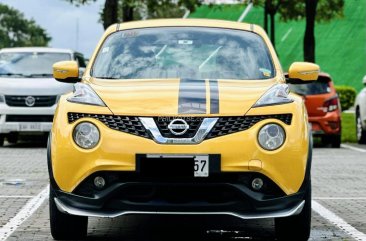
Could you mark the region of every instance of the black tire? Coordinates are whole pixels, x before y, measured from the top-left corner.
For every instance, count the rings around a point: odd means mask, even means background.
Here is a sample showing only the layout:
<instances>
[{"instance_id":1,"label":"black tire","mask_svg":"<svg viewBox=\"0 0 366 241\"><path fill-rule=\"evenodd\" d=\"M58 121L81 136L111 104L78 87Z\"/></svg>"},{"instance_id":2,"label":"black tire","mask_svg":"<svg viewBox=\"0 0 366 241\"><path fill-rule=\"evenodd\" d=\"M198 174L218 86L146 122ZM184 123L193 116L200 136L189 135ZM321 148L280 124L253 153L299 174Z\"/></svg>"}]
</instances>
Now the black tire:
<instances>
[{"instance_id":1,"label":"black tire","mask_svg":"<svg viewBox=\"0 0 366 241\"><path fill-rule=\"evenodd\" d=\"M275 226L276 236L278 240L293 241L293 240L300 241L304 241L308 240L310 236L311 226L311 182L309 182L305 196L305 204L301 213L297 215L284 218L279 218L275 219Z\"/></svg>"},{"instance_id":2,"label":"black tire","mask_svg":"<svg viewBox=\"0 0 366 241\"><path fill-rule=\"evenodd\" d=\"M7 141L11 144L16 144L18 141L18 133L11 133L7 135Z\"/></svg>"},{"instance_id":3,"label":"black tire","mask_svg":"<svg viewBox=\"0 0 366 241\"><path fill-rule=\"evenodd\" d=\"M340 148L341 144L341 135L336 135L332 136L331 140L331 144L332 148Z\"/></svg>"},{"instance_id":4,"label":"black tire","mask_svg":"<svg viewBox=\"0 0 366 241\"><path fill-rule=\"evenodd\" d=\"M359 144L366 144L366 129L365 131L362 127L362 121L359 113L357 110L356 115L356 129L357 139Z\"/></svg>"},{"instance_id":5,"label":"black tire","mask_svg":"<svg viewBox=\"0 0 366 241\"><path fill-rule=\"evenodd\" d=\"M328 135L322 135L321 138L321 142L322 146L326 146L325 147L329 145L330 143L330 139Z\"/></svg>"},{"instance_id":6,"label":"black tire","mask_svg":"<svg viewBox=\"0 0 366 241\"><path fill-rule=\"evenodd\" d=\"M3 134L0 134L0 146L1 148L4 144L4 140L5 138Z\"/></svg>"},{"instance_id":7,"label":"black tire","mask_svg":"<svg viewBox=\"0 0 366 241\"><path fill-rule=\"evenodd\" d=\"M50 187L49 199L50 217L50 225L52 237L56 240L77 240L84 239L87 235L88 217L84 217L65 214L59 211L55 203L54 198L55 196L52 187Z\"/></svg>"}]
</instances>

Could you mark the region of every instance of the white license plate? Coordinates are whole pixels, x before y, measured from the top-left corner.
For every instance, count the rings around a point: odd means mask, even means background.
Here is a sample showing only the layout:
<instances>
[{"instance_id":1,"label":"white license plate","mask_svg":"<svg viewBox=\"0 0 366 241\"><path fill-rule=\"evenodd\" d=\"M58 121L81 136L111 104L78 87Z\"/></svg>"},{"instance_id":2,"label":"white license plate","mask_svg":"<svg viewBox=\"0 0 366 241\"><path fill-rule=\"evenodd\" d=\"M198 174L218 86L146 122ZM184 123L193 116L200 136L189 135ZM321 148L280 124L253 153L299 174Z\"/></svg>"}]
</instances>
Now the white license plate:
<instances>
[{"instance_id":1,"label":"white license plate","mask_svg":"<svg viewBox=\"0 0 366 241\"><path fill-rule=\"evenodd\" d=\"M208 177L209 175L209 156L205 155L207 156L195 156L194 159L194 177Z\"/></svg>"},{"instance_id":2,"label":"white license plate","mask_svg":"<svg viewBox=\"0 0 366 241\"><path fill-rule=\"evenodd\" d=\"M39 123L23 123L19 124L19 127L20 131L39 131L41 128L41 124Z\"/></svg>"}]
</instances>

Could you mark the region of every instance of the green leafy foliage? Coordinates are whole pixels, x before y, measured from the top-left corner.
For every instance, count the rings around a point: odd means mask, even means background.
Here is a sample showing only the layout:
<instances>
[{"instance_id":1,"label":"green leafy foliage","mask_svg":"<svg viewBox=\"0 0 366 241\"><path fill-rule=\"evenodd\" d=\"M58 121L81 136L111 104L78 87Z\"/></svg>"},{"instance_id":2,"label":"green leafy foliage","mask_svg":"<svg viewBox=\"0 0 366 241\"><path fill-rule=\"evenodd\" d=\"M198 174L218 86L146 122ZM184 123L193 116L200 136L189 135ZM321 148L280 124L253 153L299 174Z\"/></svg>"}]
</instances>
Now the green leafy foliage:
<instances>
[{"instance_id":1,"label":"green leafy foliage","mask_svg":"<svg viewBox=\"0 0 366 241\"><path fill-rule=\"evenodd\" d=\"M97 0L64 0L71 3L77 6L78 6L91 3L91 2L95 2ZM109 0L105 0L107 1Z\"/></svg>"},{"instance_id":2,"label":"green leafy foliage","mask_svg":"<svg viewBox=\"0 0 366 241\"><path fill-rule=\"evenodd\" d=\"M318 22L328 22L334 19L343 17L344 0L317 0L317 11L315 19ZM301 0L287 0L282 2L282 6L279 10L280 16L282 21L296 20L300 20L306 18L305 7L305 1Z\"/></svg>"},{"instance_id":3,"label":"green leafy foliage","mask_svg":"<svg viewBox=\"0 0 366 241\"><path fill-rule=\"evenodd\" d=\"M0 4L0 48L9 47L39 46L47 46L51 39L51 38L46 32L46 31L36 24L34 20L29 20L25 19L24 15L15 9L3 4Z\"/></svg>"},{"instance_id":4,"label":"green leafy foliage","mask_svg":"<svg viewBox=\"0 0 366 241\"><path fill-rule=\"evenodd\" d=\"M350 108L354 106L356 95L356 91L353 87L345 86L336 86L336 91L340 99L342 112L343 111L347 110Z\"/></svg>"},{"instance_id":5,"label":"green leafy foliage","mask_svg":"<svg viewBox=\"0 0 366 241\"><path fill-rule=\"evenodd\" d=\"M195 10L197 6L201 5L202 0L178 0L174 1L170 0L105 0L105 3L102 11L101 12L101 21L106 29L111 23L121 22L135 20L157 18L179 18L183 16L186 9L191 11L191 12ZM63 0L78 6L91 3L97 0ZM112 1L116 4L110 4ZM128 14L130 16L125 16Z\"/></svg>"},{"instance_id":6,"label":"green leafy foliage","mask_svg":"<svg viewBox=\"0 0 366 241\"><path fill-rule=\"evenodd\" d=\"M306 17L305 8L305 1L303 0L254 0L253 3L258 6L265 6L265 2L268 1L270 7L274 7L278 6L278 12L282 21L286 21L295 20L295 21L304 19ZM317 0L317 7L316 22L327 22L333 19L339 18L343 18L343 11L345 3L344 0Z\"/></svg>"}]
</instances>

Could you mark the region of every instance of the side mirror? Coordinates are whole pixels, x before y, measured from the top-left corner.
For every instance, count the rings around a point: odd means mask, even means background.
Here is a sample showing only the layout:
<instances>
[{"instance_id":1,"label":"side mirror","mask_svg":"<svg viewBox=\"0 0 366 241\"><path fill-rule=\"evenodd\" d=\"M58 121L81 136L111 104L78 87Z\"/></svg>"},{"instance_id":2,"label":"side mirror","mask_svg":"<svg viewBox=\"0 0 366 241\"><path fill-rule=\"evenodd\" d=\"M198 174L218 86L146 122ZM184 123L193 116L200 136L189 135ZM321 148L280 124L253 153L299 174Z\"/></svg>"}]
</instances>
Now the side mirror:
<instances>
[{"instance_id":1,"label":"side mirror","mask_svg":"<svg viewBox=\"0 0 366 241\"><path fill-rule=\"evenodd\" d=\"M363 81L362 81L365 86L366 86L366 74L363 78Z\"/></svg>"},{"instance_id":2,"label":"side mirror","mask_svg":"<svg viewBox=\"0 0 366 241\"><path fill-rule=\"evenodd\" d=\"M62 61L55 63L53 66L53 77L57 80L61 82L70 83L74 83L79 82L81 78L79 76L79 70L78 63L75 61Z\"/></svg>"},{"instance_id":3,"label":"side mirror","mask_svg":"<svg viewBox=\"0 0 366 241\"><path fill-rule=\"evenodd\" d=\"M293 84L306 82L311 81L316 81L318 78L318 74L319 76L320 69L319 65L311 63L305 62L294 62L290 67L288 73L288 77L287 82L289 83L293 83Z\"/></svg>"}]
</instances>

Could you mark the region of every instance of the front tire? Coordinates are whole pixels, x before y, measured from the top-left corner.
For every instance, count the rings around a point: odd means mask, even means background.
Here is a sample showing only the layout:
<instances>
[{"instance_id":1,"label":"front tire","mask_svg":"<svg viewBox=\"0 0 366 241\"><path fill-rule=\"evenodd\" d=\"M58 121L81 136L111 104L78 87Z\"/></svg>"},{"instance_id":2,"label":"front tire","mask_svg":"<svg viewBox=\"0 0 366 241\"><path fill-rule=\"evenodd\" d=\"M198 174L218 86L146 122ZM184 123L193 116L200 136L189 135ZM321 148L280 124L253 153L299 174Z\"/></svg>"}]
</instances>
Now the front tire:
<instances>
[{"instance_id":1,"label":"front tire","mask_svg":"<svg viewBox=\"0 0 366 241\"><path fill-rule=\"evenodd\" d=\"M332 136L331 143L332 148L340 148L341 144L341 135L335 135L333 138Z\"/></svg>"},{"instance_id":2,"label":"front tire","mask_svg":"<svg viewBox=\"0 0 366 241\"><path fill-rule=\"evenodd\" d=\"M366 130L364 130L362 126L362 122L360 114L357 111L356 113L356 125L357 135L357 139L359 144L366 144Z\"/></svg>"},{"instance_id":3,"label":"front tire","mask_svg":"<svg viewBox=\"0 0 366 241\"><path fill-rule=\"evenodd\" d=\"M10 133L9 135L8 133L7 139L8 143L12 144L16 144L18 141L18 133Z\"/></svg>"},{"instance_id":4,"label":"front tire","mask_svg":"<svg viewBox=\"0 0 366 241\"><path fill-rule=\"evenodd\" d=\"M88 217L84 217L66 214L59 211L54 200L55 197L53 188L50 187L49 197L50 219L50 225L52 237L56 240L76 240L86 238L87 234Z\"/></svg>"},{"instance_id":5,"label":"front tire","mask_svg":"<svg viewBox=\"0 0 366 241\"><path fill-rule=\"evenodd\" d=\"M279 218L275 219L275 230L277 239L279 240L294 241L292 240L300 241L304 241L308 240L310 236L311 226L311 182L309 182L305 196L305 204L301 213L297 215L283 218Z\"/></svg>"},{"instance_id":6,"label":"front tire","mask_svg":"<svg viewBox=\"0 0 366 241\"><path fill-rule=\"evenodd\" d=\"M4 144L4 142L5 136L3 134L0 134L0 146L1 148Z\"/></svg>"}]
</instances>

